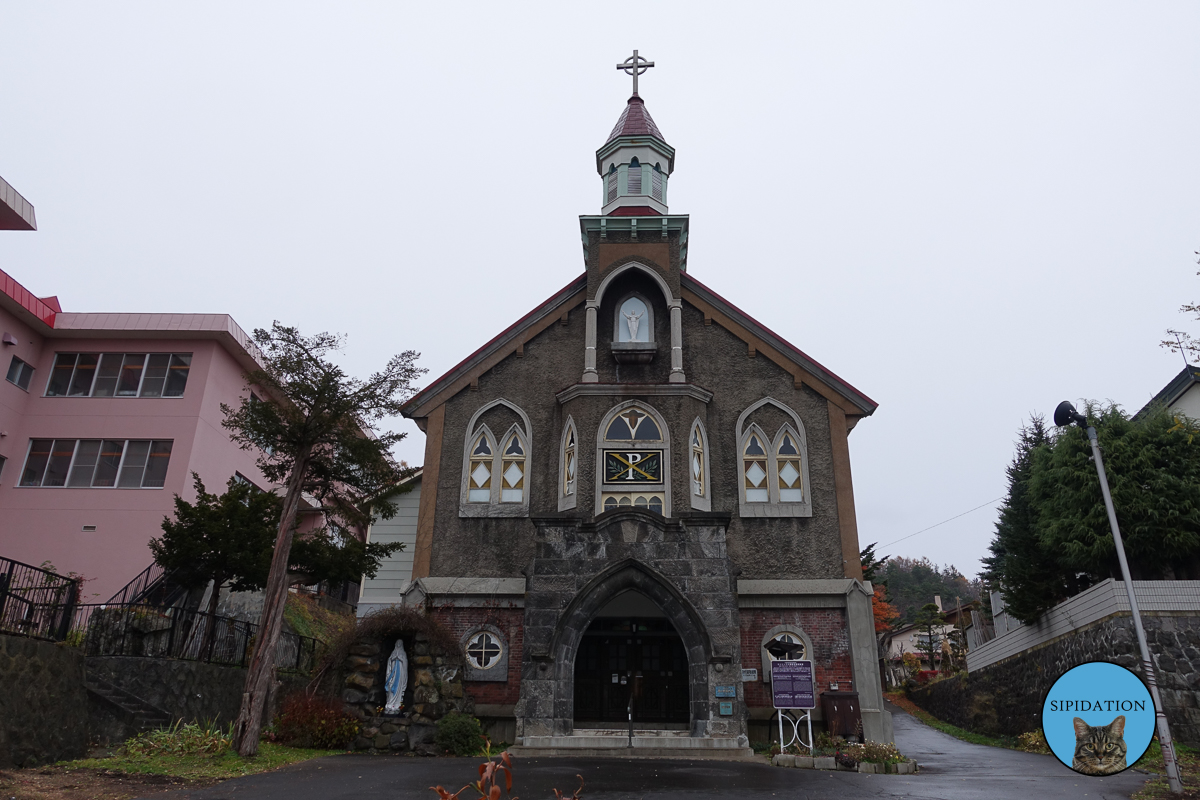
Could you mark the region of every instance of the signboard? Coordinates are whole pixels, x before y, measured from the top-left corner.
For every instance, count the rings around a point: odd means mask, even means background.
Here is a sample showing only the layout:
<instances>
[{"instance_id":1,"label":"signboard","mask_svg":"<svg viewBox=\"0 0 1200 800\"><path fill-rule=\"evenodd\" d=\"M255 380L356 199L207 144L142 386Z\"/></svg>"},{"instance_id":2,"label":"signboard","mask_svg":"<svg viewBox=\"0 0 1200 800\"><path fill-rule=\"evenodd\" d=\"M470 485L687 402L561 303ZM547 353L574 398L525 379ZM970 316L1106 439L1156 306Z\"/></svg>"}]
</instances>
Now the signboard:
<instances>
[{"instance_id":1,"label":"signboard","mask_svg":"<svg viewBox=\"0 0 1200 800\"><path fill-rule=\"evenodd\" d=\"M736 698L737 694L735 685L717 685L715 688L715 696L718 698Z\"/></svg>"},{"instance_id":2,"label":"signboard","mask_svg":"<svg viewBox=\"0 0 1200 800\"><path fill-rule=\"evenodd\" d=\"M771 663L771 680L774 707L778 709L811 709L815 707L815 688L813 667L812 662L803 660L787 661L778 660Z\"/></svg>"},{"instance_id":3,"label":"signboard","mask_svg":"<svg viewBox=\"0 0 1200 800\"><path fill-rule=\"evenodd\" d=\"M732 716L733 712L733 705L732 701L723 701L719 703L719 714L722 716Z\"/></svg>"},{"instance_id":4,"label":"signboard","mask_svg":"<svg viewBox=\"0 0 1200 800\"><path fill-rule=\"evenodd\" d=\"M663 479L662 467L663 461L662 450L623 451L605 450L604 455L604 482L609 484L616 483L661 483Z\"/></svg>"},{"instance_id":5,"label":"signboard","mask_svg":"<svg viewBox=\"0 0 1200 800\"><path fill-rule=\"evenodd\" d=\"M758 670L755 668L743 668L741 671L741 680L744 682L754 682L758 680Z\"/></svg>"}]
</instances>

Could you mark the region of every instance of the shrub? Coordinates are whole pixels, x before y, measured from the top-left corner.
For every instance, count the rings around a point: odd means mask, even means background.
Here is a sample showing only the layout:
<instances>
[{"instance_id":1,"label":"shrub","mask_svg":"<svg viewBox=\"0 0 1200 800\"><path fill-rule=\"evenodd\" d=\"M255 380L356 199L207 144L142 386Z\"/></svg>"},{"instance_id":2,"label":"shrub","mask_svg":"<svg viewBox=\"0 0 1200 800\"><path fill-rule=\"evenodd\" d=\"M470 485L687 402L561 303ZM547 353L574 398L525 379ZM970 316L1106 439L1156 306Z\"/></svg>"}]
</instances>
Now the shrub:
<instances>
[{"instance_id":1,"label":"shrub","mask_svg":"<svg viewBox=\"0 0 1200 800\"><path fill-rule=\"evenodd\" d=\"M126 753L132 756L148 757L162 755L188 756L204 754L219 755L231 747L231 732L227 729L223 729L211 721L200 724L178 721L168 728L145 732L126 741L125 746Z\"/></svg>"},{"instance_id":2,"label":"shrub","mask_svg":"<svg viewBox=\"0 0 1200 800\"><path fill-rule=\"evenodd\" d=\"M869 741L864 743L843 745L842 751L852 756L855 761L871 763L898 763L907 759L899 752L894 743L885 743Z\"/></svg>"},{"instance_id":3,"label":"shrub","mask_svg":"<svg viewBox=\"0 0 1200 800\"><path fill-rule=\"evenodd\" d=\"M479 721L470 715L453 712L436 722L437 730L435 737L435 744L460 756L474 755L484 747L485 741Z\"/></svg>"},{"instance_id":4,"label":"shrub","mask_svg":"<svg viewBox=\"0 0 1200 800\"><path fill-rule=\"evenodd\" d=\"M1044 734L1040 729L1022 734L1018 738L1018 748L1023 751L1050 755L1051 751L1045 738Z\"/></svg>"},{"instance_id":5,"label":"shrub","mask_svg":"<svg viewBox=\"0 0 1200 800\"><path fill-rule=\"evenodd\" d=\"M360 724L357 719L345 713L340 701L320 696L309 696L303 692L297 692L286 698L275 722L275 731L281 742L290 746L311 748L332 749L344 748L359 734Z\"/></svg>"}]
</instances>

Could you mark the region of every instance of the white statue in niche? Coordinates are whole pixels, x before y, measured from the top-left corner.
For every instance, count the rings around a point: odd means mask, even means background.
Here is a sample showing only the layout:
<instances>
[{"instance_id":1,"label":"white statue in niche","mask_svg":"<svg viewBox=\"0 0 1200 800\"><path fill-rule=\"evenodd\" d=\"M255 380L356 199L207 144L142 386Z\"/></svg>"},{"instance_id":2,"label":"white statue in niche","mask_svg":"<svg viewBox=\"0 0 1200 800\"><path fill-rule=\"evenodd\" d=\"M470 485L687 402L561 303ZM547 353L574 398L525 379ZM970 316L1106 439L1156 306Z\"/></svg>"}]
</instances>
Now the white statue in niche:
<instances>
[{"instance_id":1,"label":"white statue in niche","mask_svg":"<svg viewBox=\"0 0 1200 800\"><path fill-rule=\"evenodd\" d=\"M392 715L399 714L403 706L403 700L408 680L408 660L402 640L397 640L395 647L388 660L385 684L386 698L385 714Z\"/></svg>"},{"instance_id":2,"label":"white statue in niche","mask_svg":"<svg viewBox=\"0 0 1200 800\"><path fill-rule=\"evenodd\" d=\"M618 341L629 342L648 341L648 331L642 327L642 321L647 315L646 305L638 298L630 297L621 305L620 314L624 319L626 331L618 331Z\"/></svg>"}]
</instances>

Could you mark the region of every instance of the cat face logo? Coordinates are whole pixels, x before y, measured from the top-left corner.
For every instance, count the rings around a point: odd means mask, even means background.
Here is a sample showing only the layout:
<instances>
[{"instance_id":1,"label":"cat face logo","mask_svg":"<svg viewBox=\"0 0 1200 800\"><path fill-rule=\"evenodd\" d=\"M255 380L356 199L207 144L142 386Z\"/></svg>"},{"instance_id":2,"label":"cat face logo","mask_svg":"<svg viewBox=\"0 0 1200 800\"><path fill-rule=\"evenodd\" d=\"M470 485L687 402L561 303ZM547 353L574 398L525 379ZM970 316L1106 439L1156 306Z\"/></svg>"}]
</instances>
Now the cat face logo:
<instances>
[{"instance_id":1,"label":"cat face logo","mask_svg":"<svg viewBox=\"0 0 1200 800\"><path fill-rule=\"evenodd\" d=\"M1091 726L1078 716L1072 719L1076 738L1076 745L1072 768L1081 773L1091 775L1107 775L1122 771L1127 768L1126 758L1127 748L1124 738L1126 716L1120 715L1107 725Z\"/></svg>"}]
</instances>

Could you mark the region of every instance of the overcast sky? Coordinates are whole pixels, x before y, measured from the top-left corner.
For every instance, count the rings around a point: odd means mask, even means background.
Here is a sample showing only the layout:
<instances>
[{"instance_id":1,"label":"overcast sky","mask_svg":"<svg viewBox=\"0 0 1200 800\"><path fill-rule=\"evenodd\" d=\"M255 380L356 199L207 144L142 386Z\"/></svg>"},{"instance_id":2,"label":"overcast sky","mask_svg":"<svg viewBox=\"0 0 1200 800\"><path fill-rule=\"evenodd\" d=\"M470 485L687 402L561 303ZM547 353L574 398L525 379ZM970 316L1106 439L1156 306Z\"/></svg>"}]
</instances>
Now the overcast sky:
<instances>
[{"instance_id":1,"label":"overcast sky","mask_svg":"<svg viewBox=\"0 0 1200 800\"><path fill-rule=\"evenodd\" d=\"M881 404L850 437L861 542L890 542L1002 496L1016 430L1034 412L1049 414L1061 399L1109 399L1135 411L1182 369L1181 358L1157 347L1167 327L1189 324L1177 306L1200 297L1194 252L1200 245L1200 3L863 4L299 3L0 3L0 173L36 207L39 231L0 236L0 266L38 295L58 294L65 311L229 312L247 330L279 321L348 335L344 364L364 375L401 349L418 349L432 380L583 271L577 215L598 213L601 187L593 161L629 96L629 78L613 68L635 48L657 64L641 81L641 96L677 155L670 210L692 215L688 271ZM882 551L952 564L973 576L993 534L994 504ZM424 439L410 422L396 423L412 433L398 454L419 464Z\"/></svg>"}]
</instances>

